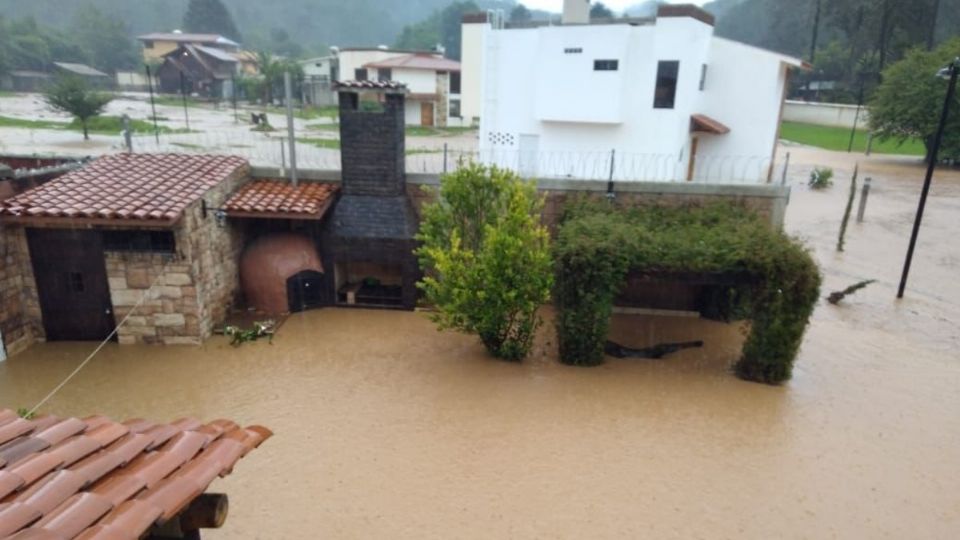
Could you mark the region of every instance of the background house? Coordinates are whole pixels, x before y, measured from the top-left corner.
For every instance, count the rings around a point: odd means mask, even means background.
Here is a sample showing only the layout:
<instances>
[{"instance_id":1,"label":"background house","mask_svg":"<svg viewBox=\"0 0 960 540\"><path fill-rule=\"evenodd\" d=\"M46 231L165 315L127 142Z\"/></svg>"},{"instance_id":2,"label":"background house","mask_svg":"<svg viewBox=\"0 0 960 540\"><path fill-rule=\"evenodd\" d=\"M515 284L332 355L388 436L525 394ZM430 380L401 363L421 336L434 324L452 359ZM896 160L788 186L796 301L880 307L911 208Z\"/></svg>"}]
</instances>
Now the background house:
<instances>
[{"instance_id":1,"label":"background house","mask_svg":"<svg viewBox=\"0 0 960 540\"><path fill-rule=\"evenodd\" d=\"M460 63L444 57L442 52L397 50L382 48L348 48L339 50L337 55L339 79L383 81L392 80L406 85L409 91L405 104L405 121L407 125L438 126L456 126L465 125L460 113Z\"/></svg>"},{"instance_id":2,"label":"background house","mask_svg":"<svg viewBox=\"0 0 960 540\"><path fill-rule=\"evenodd\" d=\"M85 81L90 87L95 88L104 89L112 86L113 80L109 75L92 67L85 64L58 62L53 62L54 74L79 78Z\"/></svg>"},{"instance_id":3,"label":"background house","mask_svg":"<svg viewBox=\"0 0 960 540\"><path fill-rule=\"evenodd\" d=\"M303 94L302 99L305 104L316 106L328 106L336 103L336 94L332 86L333 82L338 81L338 62L335 54L326 56L316 57L300 61L304 74L302 89Z\"/></svg>"},{"instance_id":4,"label":"background house","mask_svg":"<svg viewBox=\"0 0 960 540\"><path fill-rule=\"evenodd\" d=\"M202 46L219 49L231 53L240 52L240 44L221 35L213 34L184 33L179 31L172 32L157 32L143 35L136 37L143 44L143 58L146 63L162 62L167 54L184 45Z\"/></svg>"},{"instance_id":5,"label":"background house","mask_svg":"<svg viewBox=\"0 0 960 540\"><path fill-rule=\"evenodd\" d=\"M695 6L661 5L655 18L590 21L580 1L569 1L562 25L513 27L487 15L468 17L464 23L463 58L471 63L465 67L463 98L468 118L479 109L481 158L519 169L524 175L590 178L603 178L619 172L653 180L755 180L769 177L789 71L803 66L800 60L714 36L713 16Z\"/></svg>"},{"instance_id":6,"label":"background house","mask_svg":"<svg viewBox=\"0 0 960 540\"><path fill-rule=\"evenodd\" d=\"M240 62L235 56L221 49L197 45L185 44L164 55L162 63L156 72L160 91L164 93L181 93L181 73L183 77L183 91L188 94L196 94L217 99L228 99L233 96L235 79L240 75Z\"/></svg>"}]
</instances>

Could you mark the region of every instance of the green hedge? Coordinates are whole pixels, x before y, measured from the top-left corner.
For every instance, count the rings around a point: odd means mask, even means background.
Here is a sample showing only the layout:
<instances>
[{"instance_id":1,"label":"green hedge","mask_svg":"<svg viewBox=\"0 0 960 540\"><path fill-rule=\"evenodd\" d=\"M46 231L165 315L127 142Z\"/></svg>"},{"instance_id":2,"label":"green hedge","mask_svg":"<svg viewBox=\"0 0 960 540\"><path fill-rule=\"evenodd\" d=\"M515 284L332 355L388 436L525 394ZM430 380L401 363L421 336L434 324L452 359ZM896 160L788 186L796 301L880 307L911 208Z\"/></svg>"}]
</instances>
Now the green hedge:
<instances>
[{"instance_id":1,"label":"green hedge","mask_svg":"<svg viewBox=\"0 0 960 540\"><path fill-rule=\"evenodd\" d=\"M614 297L624 284L628 272L661 273L695 273L740 276L742 284L712 287L704 315L725 320L751 319L751 330L734 371L744 379L774 384L787 380L809 319L819 294L820 276L818 268L805 247L772 227L757 214L735 203L717 203L705 206L621 208L602 202L579 200L568 205L554 247L557 274L555 300L559 311L557 324L561 361L574 365L597 365L603 362L603 348L607 336Z\"/></svg>"}]
</instances>

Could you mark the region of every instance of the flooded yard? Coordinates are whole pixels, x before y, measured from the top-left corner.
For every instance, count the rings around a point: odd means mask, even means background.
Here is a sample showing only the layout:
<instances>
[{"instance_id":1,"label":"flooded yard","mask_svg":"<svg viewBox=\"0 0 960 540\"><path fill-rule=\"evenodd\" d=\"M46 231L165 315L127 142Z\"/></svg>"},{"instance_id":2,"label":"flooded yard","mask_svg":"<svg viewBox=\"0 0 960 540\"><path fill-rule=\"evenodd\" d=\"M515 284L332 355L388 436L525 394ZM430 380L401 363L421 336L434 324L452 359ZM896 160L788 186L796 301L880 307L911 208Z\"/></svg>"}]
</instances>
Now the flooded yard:
<instances>
[{"instance_id":1,"label":"flooded yard","mask_svg":"<svg viewBox=\"0 0 960 540\"><path fill-rule=\"evenodd\" d=\"M845 254L833 250L853 163L847 155L791 147L793 196L787 212L787 230L808 240L825 274L823 295L866 278L880 280L838 306L818 305L791 381L780 388L740 381L728 372L742 341L742 327L692 319L617 316L612 336L627 345L644 346L666 341L705 340L705 348L683 351L664 360L613 360L598 368L572 368L557 363L549 320L533 357L521 365L492 361L474 337L438 332L422 313L324 309L291 316L273 340L231 348L222 337L196 348L110 346L42 410L61 415L102 414L168 420L189 414L205 420L222 417L269 426L277 434L211 489L229 493L232 508L225 528L208 534L212 538L899 538L955 538L960 535L960 299L958 225L960 173L937 173L905 300L894 299L923 171L913 162L888 158L863 160L860 174L874 179L865 223L850 225ZM59 343L36 346L0 365L0 407L32 406L88 354L93 344ZM813 164L835 167L835 185L825 192L811 192L801 185Z\"/></svg>"}]
</instances>

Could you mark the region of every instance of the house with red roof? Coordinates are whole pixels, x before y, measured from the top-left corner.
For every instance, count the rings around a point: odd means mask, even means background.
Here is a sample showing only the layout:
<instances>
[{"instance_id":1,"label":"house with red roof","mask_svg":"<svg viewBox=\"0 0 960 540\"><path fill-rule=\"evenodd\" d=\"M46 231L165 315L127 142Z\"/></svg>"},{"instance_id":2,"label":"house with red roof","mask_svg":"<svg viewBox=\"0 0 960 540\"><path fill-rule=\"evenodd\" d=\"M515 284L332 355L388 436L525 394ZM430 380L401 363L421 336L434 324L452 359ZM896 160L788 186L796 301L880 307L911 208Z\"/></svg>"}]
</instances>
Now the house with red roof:
<instances>
[{"instance_id":1,"label":"house with red roof","mask_svg":"<svg viewBox=\"0 0 960 540\"><path fill-rule=\"evenodd\" d=\"M443 52L401 50L381 48L346 48L337 50L337 80L366 80L382 82L391 81L403 84L408 90L405 105L405 123L409 126L441 127L466 125L460 113L460 63L444 57Z\"/></svg>"}]
</instances>

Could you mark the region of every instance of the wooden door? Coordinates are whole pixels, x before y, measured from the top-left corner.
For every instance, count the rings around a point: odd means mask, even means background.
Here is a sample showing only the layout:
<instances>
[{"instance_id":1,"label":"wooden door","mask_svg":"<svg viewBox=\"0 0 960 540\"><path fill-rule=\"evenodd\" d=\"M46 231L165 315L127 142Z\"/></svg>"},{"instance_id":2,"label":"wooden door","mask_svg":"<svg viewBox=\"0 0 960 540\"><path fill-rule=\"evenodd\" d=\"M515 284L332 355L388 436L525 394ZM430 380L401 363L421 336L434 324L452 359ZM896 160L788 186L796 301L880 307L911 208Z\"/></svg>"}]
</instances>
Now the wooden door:
<instances>
[{"instance_id":1,"label":"wooden door","mask_svg":"<svg viewBox=\"0 0 960 540\"><path fill-rule=\"evenodd\" d=\"M434 125L434 108L433 103L429 102L421 103L421 125L431 127Z\"/></svg>"},{"instance_id":2,"label":"wooden door","mask_svg":"<svg viewBox=\"0 0 960 540\"><path fill-rule=\"evenodd\" d=\"M103 250L102 237L99 231L55 229L27 229L27 237L47 340L102 340L111 334L115 324L113 315Z\"/></svg>"}]
</instances>

